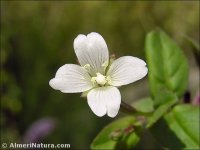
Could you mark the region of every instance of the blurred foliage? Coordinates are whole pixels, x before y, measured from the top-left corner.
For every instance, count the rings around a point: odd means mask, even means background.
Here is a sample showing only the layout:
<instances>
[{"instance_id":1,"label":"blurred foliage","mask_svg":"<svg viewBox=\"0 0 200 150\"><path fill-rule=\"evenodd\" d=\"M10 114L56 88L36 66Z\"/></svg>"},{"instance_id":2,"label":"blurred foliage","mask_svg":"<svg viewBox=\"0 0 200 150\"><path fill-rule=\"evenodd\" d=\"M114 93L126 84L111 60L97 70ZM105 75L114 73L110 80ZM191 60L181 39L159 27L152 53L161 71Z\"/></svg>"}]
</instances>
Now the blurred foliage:
<instances>
[{"instance_id":1,"label":"blurred foliage","mask_svg":"<svg viewBox=\"0 0 200 150\"><path fill-rule=\"evenodd\" d=\"M74 1L61 1L57 2L51 1L1 1L1 74L0 86L1 96L1 141L8 142L15 141L20 141L28 128L32 123L41 118L50 117L55 119L57 124L56 129L49 136L44 139L44 142L51 143L70 143L72 148L88 148L92 140L101 128L111 120L107 117L101 118L97 118L90 110L85 100L80 98L80 94L64 94L51 89L48 83L60 66L66 63L77 63L75 54L73 50L73 41L76 36L81 33L86 34L93 31L98 32L106 39L110 53L116 52L117 57L124 55L132 55L137 57L144 58L144 38L146 33L151 30L157 28L161 28L174 37L184 50L188 53L190 52L187 43L181 40L186 35L199 42L199 1L181 1L172 2L164 1L160 2L156 1L133 1L125 2L119 1L115 2L107 1L98 1L94 2L90 1L82 2Z\"/></svg>"}]
</instances>

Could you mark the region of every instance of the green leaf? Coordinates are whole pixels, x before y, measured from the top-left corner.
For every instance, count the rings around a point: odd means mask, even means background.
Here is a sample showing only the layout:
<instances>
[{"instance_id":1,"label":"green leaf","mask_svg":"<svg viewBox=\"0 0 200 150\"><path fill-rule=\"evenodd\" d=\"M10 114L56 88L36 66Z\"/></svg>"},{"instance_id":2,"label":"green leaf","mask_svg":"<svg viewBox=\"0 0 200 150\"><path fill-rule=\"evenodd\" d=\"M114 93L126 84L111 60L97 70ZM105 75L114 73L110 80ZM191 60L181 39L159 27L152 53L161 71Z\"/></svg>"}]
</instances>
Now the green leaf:
<instances>
[{"instance_id":1,"label":"green leaf","mask_svg":"<svg viewBox=\"0 0 200 150\"><path fill-rule=\"evenodd\" d=\"M148 34L146 38L145 47L146 54L149 72L148 73L149 80L151 92L153 96L154 96L162 90L168 90L174 92L179 96L182 96L185 90L186 90L188 79L188 64L186 59L181 49L177 46L175 42L170 39L164 32L158 31L153 31Z\"/></svg>"},{"instance_id":2,"label":"green leaf","mask_svg":"<svg viewBox=\"0 0 200 150\"><path fill-rule=\"evenodd\" d=\"M115 149L119 147L123 147L128 149L132 147L138 143L139 139L138 135L133 131L135 130L130 130L133 125L136 121L134 117L132 117L128 116L130 117L125 117L117 120L111 123L104 128L97 136L93 141L91 145L91 149Z\"/></svg>"},{"instance_id":3,"label":"green leaf","mask_svg":"<svg viewBox=\"0 0 200 150\"><path fill-rule=\"evenodd\" d=\"M154 106L153 101L150 97L145 98L134 102L133 101L132 105L137 111L146 113L147 112L152 112L154 109L153 104Z\"/></svg>"},{"instance_id":4,"label":"green leaf","mask_svg":"<svg viewBox=\"0 0 200 150\"><path fill-rule=\"evenodd\" d=\"M154 102L155 100L155 104L161 104L163 105L159 105L159 106L156 110L151 117L148 118L147 128L151 127L154 124L170 109L178 100L175 94L174 94L170 92L164 92L156 96Z\"/></svg>"},{"instance_id":5,"label":"green leaf","mask_svg":"<svg viewBox=\"0 0 200 150\"><path fill-rule=\"evenodd\" d=\"M172 102L172 103L178 101L177 98L177 96L173 93L169 91L164 90L164 91L161 92L156 95L154 99L154 107L156 108L160 106L160 105L164 105L164 104Z\"/></svg>"},{"instance_id":6,"label":"green leaf","mask_svg":"<svg viewBox=\"0 0 200 150\"><path fill-rule=\"evenodd\" d=\"M200 130L199 125L200 127L200 121L199 106L187 105L181 105L174 107L174 108L170 113L165 116L165 120L167 121L168 125L170 128L182 142L186 147L186 149L198 149L200 144Z\"/></svg>"}]
</instances>

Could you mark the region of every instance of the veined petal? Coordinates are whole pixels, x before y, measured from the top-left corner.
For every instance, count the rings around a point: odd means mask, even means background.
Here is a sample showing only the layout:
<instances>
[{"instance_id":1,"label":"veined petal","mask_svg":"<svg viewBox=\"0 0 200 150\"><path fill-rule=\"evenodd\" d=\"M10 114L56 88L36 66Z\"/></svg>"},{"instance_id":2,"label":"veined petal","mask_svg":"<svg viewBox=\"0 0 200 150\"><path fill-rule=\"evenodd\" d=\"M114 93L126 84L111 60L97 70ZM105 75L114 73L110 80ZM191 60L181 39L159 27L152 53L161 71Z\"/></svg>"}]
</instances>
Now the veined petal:
<instances>
[{"instance_id":1,"label":"veined petal","mask_svg":"<svg viewBox=\"0 0 200 150\"><path fill-rule=\"evenodd\" d=\"M55 78L51 79L49 83L51 87L57 90L59 90L64 93L74 93L86 91L92 88L93 87L92 85L91 78L85 70L81 67L77 65L73 64L66 64L61 67L60 67L56 73Z\"/></svg>"},{"instance_id":2,"label":"veined petal","mask_svg":"<svg viewBox=\"0 0 200 150\"><path fill-rule=\"evenodd\" d=\"M108 61L109 57L108 49L105 41L101 35L97 33L93 32L86 36L82 34L78 35L75 39L74 42L74 46L75 52L81 65L82 66L86 66L84 65L89 64L95 72L98 72L103 73L103 69L102 65L107 61Z\"/></svg>"},{"instance_id":3,"label":"veined petal","mask_svg":"<svg viewBox=\"0 0 200 150\"><path fill-rule=\"evenodd\" d=\"M138 58L130 56L125 56L119 58L112 63L107 73L107 76L110 76L111 80L111 85L115 86L119 86L129 84L138 80L142 78L147 74L148 70L146 66L146 63L142 60Z\"/></svg>"},{"instance_id":4,"label":"veined petal","mask_svg":"<svg viewBox=\"0 0 200 150\"><path fill-rule=\"evenodd\" d=\"M87 100L89 105L91 109L96 115L100 117L105 115L107 113L108 116L111 117L115 117L118 113L120 107L121 101L121 95L119 91L116 87L110 86L106 87L102 87L96 88L90 91L87 96Z\"/></svg>"}]
</instances>

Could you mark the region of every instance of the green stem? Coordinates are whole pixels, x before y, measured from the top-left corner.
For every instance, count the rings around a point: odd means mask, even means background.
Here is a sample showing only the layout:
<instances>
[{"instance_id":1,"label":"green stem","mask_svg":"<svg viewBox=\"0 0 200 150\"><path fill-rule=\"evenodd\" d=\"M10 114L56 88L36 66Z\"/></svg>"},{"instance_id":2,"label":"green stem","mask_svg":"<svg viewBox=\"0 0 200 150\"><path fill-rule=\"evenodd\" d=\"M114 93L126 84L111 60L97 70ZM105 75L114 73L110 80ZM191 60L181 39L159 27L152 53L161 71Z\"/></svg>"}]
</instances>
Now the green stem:
<instances>
[{"instance_id":1,"label":"green stem","mask_svg":"<svg viewBox=\"0 0 200 150\"><path fill-rule=\"evenodd\" d=\"M135 109L135 108L128 104L123 101L121 103L121 107L120 107L122 112L126 113L127 114L133 115L134 114L136 116L147 116L145 117L150 116L151 116L153 112L140 112Z\"/></svg>"},{"instance_id":2,"label":"green stem","mask_svg":"<svg viewBox=\"0 0 200 150\"><path fill-rule=\"evenodd\" d=\"M121 106L121 111L128 114L135 114L137 112L136 109L135 109L130 105L126 103L123 101L121 101L121 105L120 108Z\"/></svg>"}]
</instances>

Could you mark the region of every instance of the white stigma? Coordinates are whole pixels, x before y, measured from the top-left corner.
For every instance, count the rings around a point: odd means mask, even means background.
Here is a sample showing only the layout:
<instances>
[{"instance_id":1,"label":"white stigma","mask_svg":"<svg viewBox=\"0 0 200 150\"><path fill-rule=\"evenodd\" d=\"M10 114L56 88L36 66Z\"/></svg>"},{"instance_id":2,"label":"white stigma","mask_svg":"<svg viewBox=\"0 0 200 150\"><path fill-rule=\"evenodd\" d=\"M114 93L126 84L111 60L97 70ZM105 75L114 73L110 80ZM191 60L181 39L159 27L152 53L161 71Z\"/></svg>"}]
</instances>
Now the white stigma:
<instances>
[{"instance_id":1,"label":"white stigma","mask_svg":"<svg viewBox=\"0 0 200 150\"><path fill-rule=\"evenodd\" d=\"M95 73L97 74L96 81L98 84L103 85L107 82L106 78L107 77L99 73Z\"/></svg>"},{"instance_id":2,"label":"white stigma","mask_svg":"<svg viewBox=\"0 0 200 150\"><path fill-rule=\"evenodd\" d=\"M105 85L107 83L106 76L105 76L100 73L96 73L97 76L96 77L92 77L91 81L94 82L95 82L100 85Z\"/></svg>"}]
</instances>

